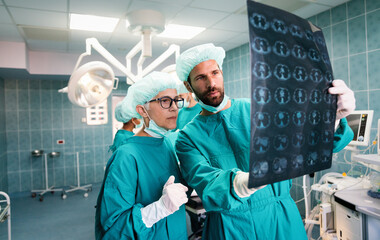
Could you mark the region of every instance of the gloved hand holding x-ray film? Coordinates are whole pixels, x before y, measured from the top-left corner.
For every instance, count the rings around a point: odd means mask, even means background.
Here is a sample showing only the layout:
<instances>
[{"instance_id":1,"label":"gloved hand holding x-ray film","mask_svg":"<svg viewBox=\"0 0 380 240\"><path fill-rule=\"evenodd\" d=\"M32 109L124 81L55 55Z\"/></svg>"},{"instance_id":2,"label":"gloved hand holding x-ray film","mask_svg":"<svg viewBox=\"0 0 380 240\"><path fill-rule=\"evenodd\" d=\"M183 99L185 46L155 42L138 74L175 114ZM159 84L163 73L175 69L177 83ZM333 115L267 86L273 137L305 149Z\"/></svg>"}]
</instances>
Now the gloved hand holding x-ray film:
<instances>
[{"instance_id":1,"label":"gloved hand holding x-ray film","mask_svg":"<svg viewBox=\"0 0 380 240\"><path fill-rule=\"evenodd\" d=\"M241 198L243 198L248 197L256 192L256 191L261 189L265 187L266 185L261 186L256 188L248 188L248 185L249 173L240 171L238 171L235 176L233 183L234 190L237 195Z\"/></svg>"},{"instance_id":2,"label":"gloved hand holding x-ray film","mask_svg":"<svg viewBox=\"0 0 380 240\"><path fill-rule=\"evenodd\" d=\"M350 89L348 87L343 80L337 79L332 82L332 86L328 90L330 94L334 94L338 95L337 104L337 111L336 115L335 130L339 124L340 120L341 119L347 116L354 111L356 106L355 101L354 92Z\"/></svg>"},{"instance_id":3,"label":"gloved hand holding x-ray film","mask_svg":"<svg viewBox=\"0 0 380 240\"><path fill-rule=\"evenodd\" d=\"M162 194L161 198L157 201L152 203L141 209L142 219L145 225L149 228L153 226L157 222L180 209L180 206L187 202L188 200L186 193L188 190L188 188L180 183L174 183L175 179L175 176L170 176L163 188Z\"/></svg>"}]
</instances>

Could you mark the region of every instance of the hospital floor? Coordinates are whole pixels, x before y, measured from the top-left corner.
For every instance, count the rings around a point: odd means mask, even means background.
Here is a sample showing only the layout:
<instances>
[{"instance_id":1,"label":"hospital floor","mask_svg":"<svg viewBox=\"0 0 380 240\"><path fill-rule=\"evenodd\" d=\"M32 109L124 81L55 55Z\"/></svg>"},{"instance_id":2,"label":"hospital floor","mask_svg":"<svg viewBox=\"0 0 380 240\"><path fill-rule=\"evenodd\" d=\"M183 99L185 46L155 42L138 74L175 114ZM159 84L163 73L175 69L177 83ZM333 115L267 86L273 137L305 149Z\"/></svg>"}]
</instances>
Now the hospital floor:
<instances>
[{"instance_id":1,"label":"hospital floor","mask_svg":"<svg viewBox=\"0 0 380 240\"><path fill-rule=\"evenodd\" d=\"M94 229L95 209L96 202L100 186L93 186L93 191L89 193L87 198L83 197L83 191L68 192L66 200L62 200L59 192L53 194L49 193L45 193L43 202L40 202L38 197L32 199L30 194L24 193L13 196L11 194L11 226L12 240L68 240L91 240L95 239ZM7 221L0 223L0 240L7 240Z\"/></svg>"},{"instance_id":2,"label":"hospital floor","mask_svg":"<svg viewBox=\"0 0 380 240\"><path fill-rule=\"evenodd\" d=\"M93 186L93 191L89 193L87 198L83 198L83 191L77 191L69 193L66 199L62 201L60 192L52 194L47 192L44 196L44 200L40 202L38 197L33 199L29 193L20 193L11 197L11 214L12 240L68 240L91 240L95 239L94 229L95 209L96 201L101 184ZM4 240L8 239L7 226L7 221L0 223L0 240ZM317 239L319 235L319 229L317 225L313 230L312 238ZM189 222L191 221L187 215L188 229L189 235L191 232Z\"/></svg>"},{"instance_id":3,"label":"hospital floor","mask_svg":"<svg viewBox=\"0 0 380 240\"><path fill-rule=\"evenodd\" d=\"M32 199L30 194L26 192L11 196L11 234L12 240L91 240L95 239L94 227L95 213L95 208L97 197L100 189L100 185L93 185L93 191L89 192L87 198L83 197L83 191L68 192L66 200L62 200L60 191L54 194L48 193L44 194L44 200L40 202L38 196ZM7 240L7 221L0 223L0 240ZM190 226L187 226L189 233L191 233ZM186 219L190 225L190 219Z\"/></svg>"}]
</instances>

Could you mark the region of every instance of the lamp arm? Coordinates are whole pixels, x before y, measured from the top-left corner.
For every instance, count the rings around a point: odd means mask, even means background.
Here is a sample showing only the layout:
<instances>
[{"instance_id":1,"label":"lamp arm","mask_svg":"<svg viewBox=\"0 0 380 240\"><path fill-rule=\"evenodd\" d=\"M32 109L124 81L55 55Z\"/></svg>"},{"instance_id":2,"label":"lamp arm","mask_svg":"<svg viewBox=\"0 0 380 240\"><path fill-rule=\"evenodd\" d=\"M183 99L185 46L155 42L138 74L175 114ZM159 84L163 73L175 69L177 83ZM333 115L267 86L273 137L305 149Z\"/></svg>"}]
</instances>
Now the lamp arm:
<instances>
[{"instance_id":1,"label":"lamp arm","mask_svg":"<svg viewBox=\"0 0 380 240\"><path fill-rule=\"evenodd\" d=\"M91 47L93 48L106 59L113 65L121 71L130 79L134 82L135 82L136 76L128 69L124 66L113 56L100 44L96 38L89 38L87 39L86 40L86 50L87 50L85 54L90 55L91 53Z\"/></svg>"},{"instance_id":2,"label":"lamp arm","mask_svg":"<svg viewBox=\"0 0 380 240\"><path fill-rule=\"evenodd\" d=\"M180 48L178 45L172 44L171 44L168 49L157 58L149 65L142 71L141 75L142 77L146 75L152 71L155 68L169 57L174 53L175 53L176 60L178 57L180 52ZM139 73L138 74L139 76Z\"/></svg>"},{"instance_id":3,"label":"lamp arm","mask_svg":"<svg viewBox=\"0 0 380 240\"><path fill-rule=\"evenodd\" d=\"M136 54L142 50L142 45L143 47L142 41L139 41L128 53L126 56L126 66L128 70L131 70L131 60Z\"/></svg>"}]
</instances>

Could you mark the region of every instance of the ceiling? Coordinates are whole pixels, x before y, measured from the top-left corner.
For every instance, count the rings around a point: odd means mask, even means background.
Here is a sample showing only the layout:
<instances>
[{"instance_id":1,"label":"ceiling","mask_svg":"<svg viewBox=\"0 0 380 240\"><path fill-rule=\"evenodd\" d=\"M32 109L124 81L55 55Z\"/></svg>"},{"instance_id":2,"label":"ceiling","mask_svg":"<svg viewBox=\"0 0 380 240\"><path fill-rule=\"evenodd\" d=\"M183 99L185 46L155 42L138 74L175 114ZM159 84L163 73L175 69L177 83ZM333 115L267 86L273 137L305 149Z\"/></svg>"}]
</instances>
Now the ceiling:
<instances>
[{"instance_id":1,"label":"ceiling","mask_svg":"<svg viewBox=\"0 0 380 240\"><path fill-rule=\"evenodd\" d=\"M174 43L180 46L183 51L195 45L210 42L229 50L248 42L248 24L246 6L246 0L117 0L0 0L0 42L9 42L24 43L27 51L72 54L78 55L85 51L85 38L96 37L102 45L115 56L125 56L140 40L140 36L134 35L125 28L125 21L127 14L134 10L149 9L160 11L165 17L166 24L170 23L203 27L207 29L203 32L189 40L161 38L153 35L152 42L153 57L157 57L166 50L169 45ZM305 18L312 16L349 0L257 0L261 2L286 10ZM103 33L73 30L69 29L69 13L75 13L119 18L120 20L114 32L110 33Z\"/></svg>"}]
</instances>

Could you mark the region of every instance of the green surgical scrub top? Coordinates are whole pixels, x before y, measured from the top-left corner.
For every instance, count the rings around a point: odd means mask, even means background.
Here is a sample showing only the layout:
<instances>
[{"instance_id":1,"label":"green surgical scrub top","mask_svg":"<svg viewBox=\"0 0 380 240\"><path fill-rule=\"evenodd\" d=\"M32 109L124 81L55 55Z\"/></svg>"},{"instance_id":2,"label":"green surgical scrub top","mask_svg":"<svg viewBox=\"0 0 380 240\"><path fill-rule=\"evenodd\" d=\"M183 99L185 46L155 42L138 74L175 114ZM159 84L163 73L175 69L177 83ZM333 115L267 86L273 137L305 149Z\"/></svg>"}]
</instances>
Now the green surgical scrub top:
<instances>
[{"instance_id":1,"label":"green surgical scrub top","mask_svg":"<svg viewBox=\"0 0 380 240\"><path fill-rule=\"evenodd\" d=\"M115 152L117 148L125 143L127 139L133 136L134 134L134 133L123 129L119 129L115 135L113 143L109 148L110 151Z\"/></svg>"},{"instance_id":2,"label":"green surgical scrub top","mask_svg":"<svg viewBox=\"0 0 380 240\"><path fill-rule=\"evenodd\" d=\"M197 104L190 108L184 108L180 109L178 113L177 124L176 129L183 129L185 125L189 123L195 116L199 114L202 110L201 106L197 103Z\"/></svg>"},{"instance_id":3,"label":"green surgical scrub top","mask_svg":"<svg viewBox=\"0 0 380 240\"><path fill-rule=\"evenodd\" d=\"M102 186L97 200L97 204L95 222L95 229L96 239L187 239L185 208L183 204L179 210L154 224L151 228L147 228L142 220L140 209L158 200L162 195L163 186L171 175L175 175L175 182L181 182L181 177L173 145L165 138L141 137L135 136L128 139L126 143L117 149L108 162Z\"/></svg>"},{"instance_id":4,"label":"green surgical scrub top","mask_svg":"<svg viewBox=\"0 0 380 240\"><path fill-rule=\"evenodd\" d=\"M300 214L294 201L290 196L291 180L282 181L270 184L246 198L239 198L233 188L233 181L237 171L249 172L250 134L250 102L247 98L237 100L231 100L231 107L211 116L196 116L184 129L180 130L176 143L176 150L180 163L183 176L190 187L194 188L200 197L207 212L205 224L203 230L203 239L271 239L275 240L284 239L307 239L303 223ZM350 142L353 136L351 130L344 119L334 137L334 150L339 150Z\"/></svg>"}]
</instances>

